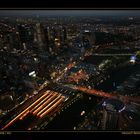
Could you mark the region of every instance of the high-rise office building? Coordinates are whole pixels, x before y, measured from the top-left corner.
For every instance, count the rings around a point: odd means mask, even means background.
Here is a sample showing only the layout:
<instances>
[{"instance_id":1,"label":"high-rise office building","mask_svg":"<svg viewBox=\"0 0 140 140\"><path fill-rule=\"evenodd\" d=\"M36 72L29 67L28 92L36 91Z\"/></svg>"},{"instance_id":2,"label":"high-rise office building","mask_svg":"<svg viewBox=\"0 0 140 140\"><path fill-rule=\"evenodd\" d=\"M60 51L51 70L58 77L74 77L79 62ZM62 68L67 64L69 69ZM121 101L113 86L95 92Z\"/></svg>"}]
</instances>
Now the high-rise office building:
<instances>
[{"instance_id":1,"label":"high-rise office building","mask_svg":"<svg viewBox=\"0 0 140 140\"><path fill-rule=\"evenodd\" d=\"M49 36L49 27L45 27L44 30L44 39L46 44L49 44L50 37Z\"/></svg>"},{"instance_id":2,"label":"high-rise office building","mask_svg":"<svg viewBox=\"0 0 140 140\"><path fill-rule=\"evenodd\" d=\"M95 43L95 36L94 32L93 32L89 30L84 30L82 33L82 40L83 42L87 42L88 41L90 45L94 45Z\"/></svg>"},{"instance_id":3,"label":"high-rise office building","mask_svg":"<svg viewBox=\"0 0 140 140\"><path fill-rule=\"evenodd\" d=\"M11 49L16 48L17 49L21 49L20 45L20 41L18 32L14 33L16 32L9 32L6 36L7 40L6 38L7 41L6 41L8 44L8 48Z\"/></svg>"},{"instance_id":4,"label":"high-rise office building","mask_svg":"<svg viewBox=\"0 0 140 140\"><path fill-rule=\"evenodd\" d=\"M67 38L67 34L66 27L63 26L63 28L62 26L60 32L62 33L60 34L61 38L61 42L64 43L66 42Z\"/></svg>"},{"instance_id":5,"label":"high-rise office building","mask_svg":"<svg viewBox=\"0 0 140 140\"><path fill-rule=\"evenodd\" d=\"M55 31L53 27L44 27L44 31L43 29L44 33L44 42L45 44L44 49L50 52L51 52L54 47L55 37Z\"/></svg>"},{"instance_id":6,"label":"high-rise office building","mask_svg":"<svg viewBox=\"0 0 140 140\"><path fill-rule=\"evenodd\" d=\"M28 39L27 32L25 25L18 25L18 30L21 43L26 43Z\"/></svg>"},{"instance_id":7,"label":"high-rise office building","mask_svg":"<svg viewBox=\"0 0 140 140\"><path fill-rule=\"evenodd\" d=\"M118 129L118 125L119 115L125 108L125 106L123 102L119 100L113 99L107 99L103 102L102 107L103 105L103 112L102 125L102 129L105 130L116 130Z\"/></svg>"},{"instance_id":8,"label":"high-rise office building","mask_svg":"<svg viewBox=\"0 0 140 140\"><path fill-rule=\"evenodd\" d=\"M103 117L102 124L103 122L102 127L102 129L105 130L117 130L118 128L118 120L119 116L118 112L117 112L114 110L105 110L104 108L103 113Z\"/></svg>"},{"instance_id":9,"label":"high-rise office building","mask_svg":"<svg viewBox=\"0 0 140 140\"><path fill-rule=\"evenodd\" d=\"M27 48L25 46L30 43L33 43L34 37L34 31L33 27L32 27L29 25L25 24L25 26L23 23L22 25L18 25L18 33L17 33L19 37L20 43L23 48Z\"/></svg>"},{"instance_id":10,"label":"high-rise office building","mask_svg":"<svg viewBox=\"0 0 140 140\"><path fill-rule=\"evenodd\" d=\"M40 46L43 46L44 44L44 34L43 29L44 29L42 24L41 23L37 23L35 26L35 31L34 38L35 36L34 41L35 42Z\"/></svg>"}]
</instances>

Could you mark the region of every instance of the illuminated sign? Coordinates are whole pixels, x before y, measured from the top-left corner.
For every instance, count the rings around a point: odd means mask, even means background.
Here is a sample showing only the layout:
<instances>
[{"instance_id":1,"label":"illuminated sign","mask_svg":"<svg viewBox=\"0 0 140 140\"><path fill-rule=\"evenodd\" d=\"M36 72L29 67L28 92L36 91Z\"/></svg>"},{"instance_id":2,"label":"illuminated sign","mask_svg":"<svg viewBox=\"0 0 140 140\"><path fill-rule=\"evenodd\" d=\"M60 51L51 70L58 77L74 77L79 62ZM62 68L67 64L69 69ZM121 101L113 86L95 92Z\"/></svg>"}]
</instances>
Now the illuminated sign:
<instances>
[{"instance_id":1,"label":"illuminated sign","mask_svg":"<svg viewBox=\"0 0 140 140\"><path fill-rule=\"evenodd\" d=\"M130 58L130 62L135 63L136 59L136 56L131 56Z\"/></svg>"},{"instance_id":2,"label":"illuminated sign","mask_svg":"<svg viewBox=\"0 0 140 140\"><path fill-rule=\"evenodd\" d=\"M130 60L136 60L136 56L132 56L131 55Z\"/></svg>"}]
</instances>

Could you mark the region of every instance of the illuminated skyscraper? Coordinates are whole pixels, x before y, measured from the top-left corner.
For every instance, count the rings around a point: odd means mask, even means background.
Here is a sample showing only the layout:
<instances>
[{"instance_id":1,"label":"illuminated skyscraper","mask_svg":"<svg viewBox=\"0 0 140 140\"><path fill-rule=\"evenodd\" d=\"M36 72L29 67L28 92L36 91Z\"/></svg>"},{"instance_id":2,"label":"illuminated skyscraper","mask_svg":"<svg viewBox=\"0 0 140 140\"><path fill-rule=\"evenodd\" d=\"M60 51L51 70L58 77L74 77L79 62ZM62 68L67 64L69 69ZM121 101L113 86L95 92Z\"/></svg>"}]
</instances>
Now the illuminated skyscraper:
<instances>
[{"instance_id":1,"label":"illuminated skyscraper","mask_svg":"<svg viewBox=\"0 0 140 140\"><path fill-rule=\"evenodd\" d=\"M55 31L53 27L45 27L43 31L44 31L44 40L45 44L44 49L47 51L51 52L53 47L54 47L55 35Z\"/></svg>"},{"instance_id":2,"label":"illuminated skyscraper","mask_svg":"<svg viewBox=\"0 0 140 140\"><path fill-rule=\"evenodd\" d=\"M17 34L20 41L21 46L24 48L26 48L26 45L29 43L33 43L34 37L34 31L32 27L31 26L26 24L27 25L22 24L24 25L19 24L17 27L18 27L18 31Z\"/></svg>"},{"instance_id":3,"label":"illuminated skyscraper","mask_svg":"<svg viewBox=\"0 0 140 140\"><path fill-rule=\"evenodd\" d=\"M95 35L92 31L88 30L84 30L82 33L82 38L83 42L88 41L90 45L94 45L95 43Z\"/></svg>"},{"instance_id":4,"label":"illuminated skyscraper","mask_svg":"<svg viewBox=\"0 0 140 140\"><path fill-rule=\"evenodd\" d=\"M61 38L61 42L64 43L65 43L65 42L67 38L67 34L66 27L61 27L60 33L61 32L60 34Z\"/></svg>"},{"instance_id":5,"label":"illuminated skyscraper","mask_svg":"<svg viewBox=\"0 0 140 140\"><path fill-rule=\"evenodd\" d=\"M44 36L46 44L49 44L49 27L45 27L47 28L44 28Z\"/></svg>"},{"instance_id":6,"label":"illuminated skyscraper","mask_svg":"<svg viewBox=\"0 0 140 140\"><path fill-rule=\"evenodd\" d=\"M35 29L36 27L36 31L34 37L34 42L36 42L41 48L44 44L44 34L42 25L39 23L37 23Z\"/></svg>"}]
</instances>

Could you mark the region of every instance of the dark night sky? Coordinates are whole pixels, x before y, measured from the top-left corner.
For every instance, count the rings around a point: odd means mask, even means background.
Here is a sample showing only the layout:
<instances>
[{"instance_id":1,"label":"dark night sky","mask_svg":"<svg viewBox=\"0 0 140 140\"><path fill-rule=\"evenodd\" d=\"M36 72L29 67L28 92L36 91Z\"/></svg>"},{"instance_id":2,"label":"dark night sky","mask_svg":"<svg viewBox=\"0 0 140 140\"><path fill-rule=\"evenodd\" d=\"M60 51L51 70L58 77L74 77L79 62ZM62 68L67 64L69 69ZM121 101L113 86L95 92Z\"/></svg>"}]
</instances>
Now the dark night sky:
<instances>
[{"instance_id":1,"label":"dark night sky","mask_svg":"<svg viewBox=\"0 0 140 140\"><path fill-rule=\"evenodd\" d=\"M46 15L52 16L50 15L55 16L85 16L90 15L88 16L104 15L102 16L107 15L105 16L110 15L110 16L117 15L121 15L119 16L123 15L132 16L132 15L134 16L138 15L139 17L140 13L140 10L0 10L0 15L16 15L14 16L19 15L33 15L33 16L37 15L48 16Z\"/></svg>"}]
</instances>

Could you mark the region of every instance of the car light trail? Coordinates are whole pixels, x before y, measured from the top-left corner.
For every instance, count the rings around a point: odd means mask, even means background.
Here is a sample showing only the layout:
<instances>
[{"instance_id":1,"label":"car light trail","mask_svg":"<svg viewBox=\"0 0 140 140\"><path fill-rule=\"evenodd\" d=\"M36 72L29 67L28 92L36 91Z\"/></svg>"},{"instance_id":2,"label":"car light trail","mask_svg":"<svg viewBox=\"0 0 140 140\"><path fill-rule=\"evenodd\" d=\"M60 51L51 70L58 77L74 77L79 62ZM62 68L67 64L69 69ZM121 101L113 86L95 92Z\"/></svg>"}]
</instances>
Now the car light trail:
<instances>
[{"instance_id":1,"label":"car light trail","mask_svg":"<svg viewBox=\"0 0 140 140\"><path fill-rule=\"evenodd\" d=\"M77 86L75 86L71 88L78 90L91 94L97 95L98 96L107 97L111 98L109 97L113 98L117 98L116 97L115 95L111 95L111 94L106 92L100 91L94 89L90 89L83 87Z\"/></svg>"},{"instance_id":2,"label":"car light trail","mask_svg":"<svg viewBox=\"0 0 140 140\"><path fill-rule=\"evenodd\" d=\"M56 96L58 95L55 94L52 96L44 103L38 108L33 112L33 114L37 114L41 109L43 109L44 106L48 103Z\"/></svg>"},{"instance_id":3,"label":"car light trail","mask_svg":"<svg viewBox=\"0 0 140 140\"><path fill-rule=\"evenodd\" d=\"M46 91L45 94L38 99L29 106L23 111L13 119L0 130L2 130L6 129L8 127L13 123L20 118L22 119L22 118L26 112L38 102L45 96L46 96Z\"/></svg>"},{"instance_id":4,"label":"car light trail","mask_svg":"<svg viewBox=\"0 0 140 140\"><path fill-rule=\"evenodd\" d=\"M60 99L52 106L42 114L39 116L41 118L45 116L46 115L51 111L63 101L63 98Z\"/></svg>"},{"instance_id":5,"label":"car light trail","mask_svg":"<svg viewBox=\"0 0 140 140\"><path fill-rule=\"evenodd\" d=\"M51 102L44 108L43 107L43 111L42 109L41 111L37 113L37 117L38 116L48 108L55 102L57 101L55 100L57 100L62 96L60 95Z\"/></svg>"},{"instance_id":6,"label":"car light trail","mask_svg":"<svg viewBox=\"0 0 140 140\"><path fill-rule=\"evenodd\" d=\"M29 110L23 114L19 119L22 120L30 111Z\"/></svg>"},{"instance_id":7,"label":"car light trail","mask_svg":"<svg viewBox=\"0 0 140 140\"><path fill-rule=\"evenodd\" d=\"M32 109L30 111L31 113L35 111L36 107L37 108L45 101L49 98L50 98L50 96L54 95L51 93L46 96L48 97L46 97L38 104Z\"/></svg>"},{"instance_id":8,"label":"car light trail","mask_svg":"<svg viewBox=\"0 0 140 140\"><path fill-rule=\"evenodd\" d=\"M30 110L33 106L34 108L34 104L35 105L43 98L48 94L48 90L46 93L45 91L45 94L38 99L28 107L25 109L21 115L20 119L23 119L28 113L27 114L28 110ZM26 115L25 116L25 114L26 114Z\"/></svg>"}]
</instances>

